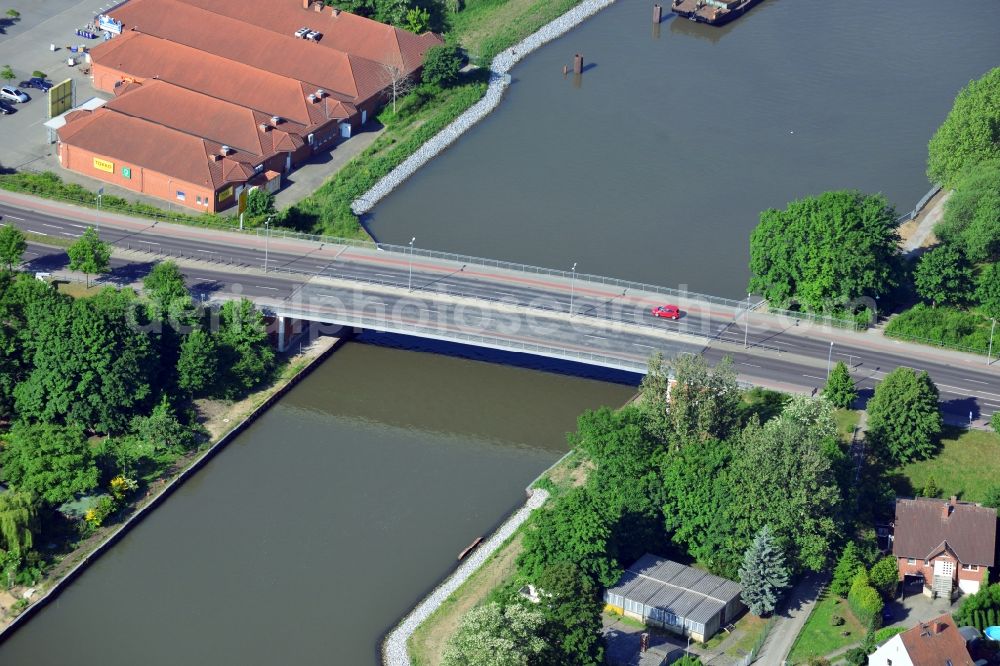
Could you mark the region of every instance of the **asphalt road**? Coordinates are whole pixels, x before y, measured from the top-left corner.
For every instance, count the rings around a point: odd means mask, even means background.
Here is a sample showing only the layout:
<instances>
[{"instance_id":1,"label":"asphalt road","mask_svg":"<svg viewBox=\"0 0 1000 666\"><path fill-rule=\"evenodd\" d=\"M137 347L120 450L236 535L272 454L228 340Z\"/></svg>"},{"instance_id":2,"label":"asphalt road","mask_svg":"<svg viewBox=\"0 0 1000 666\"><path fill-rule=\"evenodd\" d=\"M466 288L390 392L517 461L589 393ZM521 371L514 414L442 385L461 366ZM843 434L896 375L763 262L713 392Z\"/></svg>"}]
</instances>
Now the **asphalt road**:
<instances>
[{"instance_id":1,"label":"asphalt road","mask_svg":"<svg viewBox=\"0 0 1000 666\"><path fill-rule=\"evenodd\" d=\"M121 284L138 280L158 261L169 255L181 263L193 293L200 298L250 297L280 311L310 310L330 317L380 317L436 331L444 338L453 333L500 337L523 344L555 347L641 364L653 351L703 353L712 362L731 355L744 381L807 394L824 385L829 361L848 361L863 396L869 395L876 382L896 366L908 366L929 372L941 391L942 408L951 423L984 422L1000 405L1000 374L981 357L892 341L875 334L823 328L741 309L731 304L715 305L695 299L559 276L511 272L472 262L467 263L368 249L254 236L151 222L101 214L99 235L129 256L114 259L112 273L104 278ZM26 231L72 239L98 220L96 211L37 201L9 203L0 192L0 217ZM58 270L68 264L63 251L33 244L27 256L29 270ZM651 306L667 302L680 304L683 315L679 321L658 320L650 315Z\"/></svg>"}]
</instances>

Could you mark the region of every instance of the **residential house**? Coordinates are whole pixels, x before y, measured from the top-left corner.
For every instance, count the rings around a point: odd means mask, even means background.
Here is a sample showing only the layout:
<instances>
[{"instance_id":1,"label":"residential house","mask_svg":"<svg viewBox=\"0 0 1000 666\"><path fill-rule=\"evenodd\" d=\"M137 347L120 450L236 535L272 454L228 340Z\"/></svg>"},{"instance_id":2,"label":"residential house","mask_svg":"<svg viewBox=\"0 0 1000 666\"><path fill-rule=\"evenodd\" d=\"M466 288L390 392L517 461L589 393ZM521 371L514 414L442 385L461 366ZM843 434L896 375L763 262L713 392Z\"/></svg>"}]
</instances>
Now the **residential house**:
<instances>
[{"instance_id":1,"label":"residential house","mask_svg":"<svg viewBox=\"0 0 1000 666\"><path fill-rule=\"evenodd\" d=\"M928 622L921 623L914 627L891 638L868 657L868 666L972 666L976 664L970 655L965 638L956 625L952 617L946 614Z\"/></svg>"},{"instance_id":2,"label":"residential house","mask_svg":"<svg viewBox=\"0 0 1000 666\"><path fill-rule=\"evenodd\" d=\"M986 576L988 567L994 565L997 519L996 510L972 503L958 501L955 496L947 500L924 498L897 500L892 539L892 553L898 559L899 577L902 582L908 577L923 581L925 595L953 599L960 591L969 594L977 592Z\"/></svg>"}]
</instances>

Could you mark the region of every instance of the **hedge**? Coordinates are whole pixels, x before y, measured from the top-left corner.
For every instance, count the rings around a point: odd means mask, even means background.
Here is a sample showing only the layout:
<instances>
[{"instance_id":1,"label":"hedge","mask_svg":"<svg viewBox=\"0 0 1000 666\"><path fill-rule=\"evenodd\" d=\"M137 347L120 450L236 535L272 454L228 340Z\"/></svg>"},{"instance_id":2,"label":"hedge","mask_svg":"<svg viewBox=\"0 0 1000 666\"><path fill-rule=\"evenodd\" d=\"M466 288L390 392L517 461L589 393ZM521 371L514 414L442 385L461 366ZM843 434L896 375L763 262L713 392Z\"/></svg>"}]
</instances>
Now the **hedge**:
<instances>
[{"instance_id":1,"label":"hedge","mask_svg":"<svg viewBox=\"0 0 1000 666\"><path fill-rule=\"evenodd\" d=\"M877 629L881 622L881 614L884 606L882 598L878 591L870 585L867 574L859 573L855 579L848 596L849 605L856 618L870 631Z\"/></svg>"}]
</instances>

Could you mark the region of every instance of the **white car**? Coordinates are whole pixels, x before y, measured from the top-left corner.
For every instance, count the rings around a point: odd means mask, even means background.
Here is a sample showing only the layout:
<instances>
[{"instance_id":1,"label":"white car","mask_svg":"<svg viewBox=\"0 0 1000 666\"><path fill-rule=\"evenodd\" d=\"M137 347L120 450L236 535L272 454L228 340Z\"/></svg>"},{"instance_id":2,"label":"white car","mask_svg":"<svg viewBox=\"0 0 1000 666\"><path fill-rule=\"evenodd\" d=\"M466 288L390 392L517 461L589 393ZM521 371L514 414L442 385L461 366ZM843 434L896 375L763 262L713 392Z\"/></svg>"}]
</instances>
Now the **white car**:
<instances>
[{"instance_id":1,"label":"white car","mask_svg":"<svg viewBox=\"0 0 1000 666\"><path fill-rule=\"evenodd\" d=\"M28 95L24 93L17 88L10 86L0 87L0 99L5 99L17 103L23 103L29 101Z\"/></svg>"}]
</instances>

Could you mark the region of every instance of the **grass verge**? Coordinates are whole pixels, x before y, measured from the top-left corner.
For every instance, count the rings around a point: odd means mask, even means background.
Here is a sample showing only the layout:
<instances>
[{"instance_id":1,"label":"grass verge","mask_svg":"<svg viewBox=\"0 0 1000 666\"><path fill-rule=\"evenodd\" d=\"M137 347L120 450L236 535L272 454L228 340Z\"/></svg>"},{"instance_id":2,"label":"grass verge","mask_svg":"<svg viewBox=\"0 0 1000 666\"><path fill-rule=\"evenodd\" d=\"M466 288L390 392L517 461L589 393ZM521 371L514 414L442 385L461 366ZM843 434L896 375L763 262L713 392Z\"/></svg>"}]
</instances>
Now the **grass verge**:
<instances>
[{"instance_id":1,"label":"grass verge","mask_svg":"<svg viewBox=\"0 0 1000 666\"><path fill-rule=\"evenodd\" d=\"M511 578L516 573L516 560L522 549L522 529L519 528L496 552L439 606L437 610L418 627L408 641L408 650L413 666L436 666L441 663L447 642L456 631L465 613L485 600L491 591Z\"/></svg>"},{"instance_id":2,"label":"grass verge","mask_svg":"<svg viewBox=\"0 0 1000 666\"><path fill-rule=\"evenodd\" d=\"M930 459L913 462L900 468L894 484L899 495L910 496L922 489L932 476L943 497L954 495L968 501L982 501L990 487L1000 483L1000 436L993 432L946 428L943 435L941 448L936 456Z\"/></svg>"},{"instance_id":3,"label":"grass verge","mask_svg":"<svg viewBox=\"0 0 1000 666\"><path fill-rule=\"evenodd\" d=\"M984 354L988 351L991 323L989 319L974 313L945 306L931 307L921 303L892 318L886 326L884 332L885 336L927 344Z\"/></svg>"},{"instance_id":4,"label":"grass verge","mask_svg":"<svg viewBox=\"0 0 1000 666\"><path fill-rule=\"evenodd\" d=\"M823 656L862 640L866 631L850 611L847 602L824 590L813 610L798 636L789 655L788 661L793 664L807 663L810 658ZM834 615L844 618L844 624L836 626L831 623Z\"/></svg>"},{"instance_id":5,"label":"grass verge","mask_svg":"<svg viewBox=\"0 0 1000 666\"><path fill-rule=\"evenodd\" d=\"M851 443L854 431L860 420L860 412L854 410L844 409L837 409L834 413L834 420L836 424L838 433L845 443Z\"/></svg>"}]
</instances>

